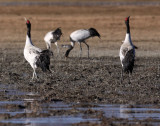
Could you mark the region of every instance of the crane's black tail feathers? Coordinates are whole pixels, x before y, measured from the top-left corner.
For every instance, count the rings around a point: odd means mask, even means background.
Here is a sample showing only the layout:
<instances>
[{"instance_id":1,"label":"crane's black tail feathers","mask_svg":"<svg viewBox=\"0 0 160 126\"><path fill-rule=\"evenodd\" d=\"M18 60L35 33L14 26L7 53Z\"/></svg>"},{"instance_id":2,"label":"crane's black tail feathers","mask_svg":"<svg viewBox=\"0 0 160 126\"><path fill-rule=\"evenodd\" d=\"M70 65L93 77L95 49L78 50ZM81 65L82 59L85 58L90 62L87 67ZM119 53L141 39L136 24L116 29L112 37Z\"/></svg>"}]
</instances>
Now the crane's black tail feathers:
<instances>
[{"instance_id":1,"label":"crane's black tail feathers","mask_svg":"<svg viewBox=\"0 0 160 126\"><path fill-rule=\"evenodd\" d=\"M127 73L131 73L131 75L133 70L135 58L134 51L134 49L131 50L129 50L126 55L123 61L122 60L123 66L123 71Z\"/></svg>"},{"instance_id":2,"label":"crane's black tail feathers","mask_svg":"<svg viewBox=\"0 0 160 126\"><path fill-rule=\"evenodd\" d=\"M97 30L94 28L90 28L89 31L92 37L97 36L100 38L101 37Z\"/></svg>"},{"instance_id":3,"label":"crane's black tail feathers","mask_svg":"<svg viewBox=\"0 0 160 126\"><path fill-rule=\"evenodd\" d=\"M55 40L59 40L62 34L62 32L60 28L58 28L52 33L54 37L55 38L57 39Z\"/></svg>"},{"instance_id":4,"label":"crane's black tail feathers","mask_svg":"<svg viewBox=\"0 0 160 126\"><path fill-rule=\"evenodd\" d=\"M138 47L134 45L133 45L135 49L138 49Z\"/></svg>"},{"instance_id":5,"label":"crane's black tail feathers","mask_svg":"<svg viewBox=\"0 0 160 126\"><path fill-rule=\"evenodd\" d=\"M50 71L49 67L50 65L50 56L53 55L53 52L49 50L43 50L40 54L39 58L38 58L36 63L37 67L40 67L44 73L45 72L48 71L46 70Z\"/></svg>"}]
</instances>

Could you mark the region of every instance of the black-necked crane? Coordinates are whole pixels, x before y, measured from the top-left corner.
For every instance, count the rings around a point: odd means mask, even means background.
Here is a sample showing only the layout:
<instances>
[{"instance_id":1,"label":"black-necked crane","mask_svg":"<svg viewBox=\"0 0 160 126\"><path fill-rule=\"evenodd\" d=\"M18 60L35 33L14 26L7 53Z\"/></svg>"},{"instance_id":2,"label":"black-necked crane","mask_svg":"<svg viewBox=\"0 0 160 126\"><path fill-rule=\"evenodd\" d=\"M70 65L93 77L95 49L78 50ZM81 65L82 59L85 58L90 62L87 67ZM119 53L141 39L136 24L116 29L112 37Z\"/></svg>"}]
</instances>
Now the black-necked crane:
<instances>
[{"instance_id":1,"label":"black-necked crane","mask_svg":"<svg viewBox=\"0 0 160 126\"><path fill-rule=\"evenodd\" d=\"M130 16L126 18L125 17L126 30L127 28L125 39L123 42L123 44L121 45L119 54L122 67L121 76L121 83L123 79L123 72L128 73L129 75L129 83L130 81L130 73L131 75L133 70L135 58L135 46L133 44L131 39L130 28L129 22Z\"/></svg>"},{"instance_id":2,"label":"black-necked crane","mask_svg":"<svg viewBox=\"0 0 160 126\"><path fill-rule=\"evenodd\" d=\"M57 52L59 53L59 48L57 43L58 39L59 41L62 34L62 32L60 28L55 29L57 30L51 31L47 33L46 34L44 38L45 44L46 42L47 49L50 49L51 47L51 43L54 43L55 44L57 48Z\"/></svg>"},{"instance_id":3,"label":"black-necked crane","mask_svg":"<svg viewBox=\"0 0 160 126\"><path fill-rule=\"evenodd\" d=\"M30 21L26 19L27 30L26 41L24 49L24 55L25 59L26 59L33 69L33 73L32 80L35 78L37 78L36 69L38 67L40 67L41 68L43 72L48 71L46 70L50 71L49 67L50 63L50 55L53 53L49 50L42 50L39 48L33 45L31 38L31 25Z\"/></svg>"},{"instance_id":4,"label":"black-necked crane","mask_svg":"<svg viewBox=\"0 0 160 126\"><path fill-rule=\"evenodd\" d=\"M100 39L100 34L98 32L95 28L90 28L88 29L83 29L77 30L71 33L70 36L71 45L67 47L69 47L70 48L66 51L65 56L66 57L68 57L69 54L72 49L74 48L75 42L78 42L80 46L80 58L82 53L82 48L81 43L83 43L87 46L88 52L88 58L89 56L89 45L84 41L87 39L91 37L98 36Z\"/></svg>"}]
</instances>

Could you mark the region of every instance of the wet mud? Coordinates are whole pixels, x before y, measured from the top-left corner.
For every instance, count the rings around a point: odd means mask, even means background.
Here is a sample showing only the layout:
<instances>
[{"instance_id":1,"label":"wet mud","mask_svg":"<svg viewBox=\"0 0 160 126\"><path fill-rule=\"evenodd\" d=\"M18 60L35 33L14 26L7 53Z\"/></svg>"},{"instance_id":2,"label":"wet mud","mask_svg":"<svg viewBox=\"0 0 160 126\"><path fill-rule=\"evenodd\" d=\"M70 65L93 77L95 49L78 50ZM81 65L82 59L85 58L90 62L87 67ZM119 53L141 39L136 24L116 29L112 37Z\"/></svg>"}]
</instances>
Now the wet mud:
<instances>
[{"instance_id":1,"label":"wet mud","mask_svg":"<svg viewBox=\"0 0 160 126\"><path fill-rule=\"evenodd\" d=\"M131 83L129 83L129 78L128 74L124 74L124 79L121 84L121 66L120 62L119 57L90 57L89 59L85 57L80 58L78 57L71 57L67 59L61 58L52 57L51 63L51 67L52 73L42 73L41 69L37 69L37 73L39 77L37 80L31 80L33 71L29 64L23 59L23 54L19 53L13 53L9 54L4 54L7 55L3 58L2 56L1 69L1 76L0 83L6 85L13 86L20 90L26 92L30 91L37 92L43 95L40 95L40 99L46 101L53 101L76 102L83 102L106 103L112 103L123 104L127 103L144 104L149 104L160 103L160 98L159 100L160 92L159 93L160 87L159 85L160 81L160 58L156 58L146 57L147 58L137 57L136 60L135 65L132 76L130 77Z\"/></svg>"}]
</instances>

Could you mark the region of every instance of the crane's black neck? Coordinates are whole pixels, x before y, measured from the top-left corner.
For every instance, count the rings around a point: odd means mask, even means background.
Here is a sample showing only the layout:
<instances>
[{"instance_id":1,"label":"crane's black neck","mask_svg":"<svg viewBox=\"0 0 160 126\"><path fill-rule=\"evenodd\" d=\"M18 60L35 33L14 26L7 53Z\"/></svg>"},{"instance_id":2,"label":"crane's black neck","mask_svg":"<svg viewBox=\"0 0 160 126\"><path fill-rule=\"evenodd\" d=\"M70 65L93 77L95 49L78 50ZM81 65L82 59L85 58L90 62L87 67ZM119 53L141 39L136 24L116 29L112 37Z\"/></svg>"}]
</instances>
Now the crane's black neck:
<instances>
[{"instance_id":1,"label":"crane's black neck","mask_svg":"<svg viewBox=\"0 0 160 126\"><path fill-rule=\"evenodd\" d=\"M27 24L27 34L30 39L31 37L31 32L30 34L31 30L31 24Z\"/></svg>"},{"instance_id":2,"label":"crane's black neck","mask_svg":"<svg viewBox=\"0 0 160 126\"><path fill-rule=\"evenodd\" d=\"M126 23L126 27L127 31L125 32L130 33L130 29L129 20L128 20L124 23Z\"/></svg>"}]
</instances>

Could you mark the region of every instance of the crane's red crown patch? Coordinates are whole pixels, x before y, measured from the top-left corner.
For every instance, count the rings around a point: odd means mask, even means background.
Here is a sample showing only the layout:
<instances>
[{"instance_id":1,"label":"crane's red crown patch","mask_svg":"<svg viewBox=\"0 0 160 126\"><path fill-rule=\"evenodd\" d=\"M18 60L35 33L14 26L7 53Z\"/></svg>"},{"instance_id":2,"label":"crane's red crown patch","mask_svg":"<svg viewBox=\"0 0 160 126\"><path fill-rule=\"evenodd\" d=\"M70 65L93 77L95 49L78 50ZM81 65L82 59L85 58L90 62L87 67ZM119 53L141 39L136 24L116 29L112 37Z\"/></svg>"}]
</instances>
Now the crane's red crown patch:
<instances>
[{"instance_id":1,"label":"crane's red crown patch","mask_svg":"<svg viewBox=\"0 0 160 126\"><path fill-rule=\"evenodd\" d=\"M28 19L26 23L29 24L30 22Z\"/></svg>"}]
</instances>

